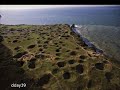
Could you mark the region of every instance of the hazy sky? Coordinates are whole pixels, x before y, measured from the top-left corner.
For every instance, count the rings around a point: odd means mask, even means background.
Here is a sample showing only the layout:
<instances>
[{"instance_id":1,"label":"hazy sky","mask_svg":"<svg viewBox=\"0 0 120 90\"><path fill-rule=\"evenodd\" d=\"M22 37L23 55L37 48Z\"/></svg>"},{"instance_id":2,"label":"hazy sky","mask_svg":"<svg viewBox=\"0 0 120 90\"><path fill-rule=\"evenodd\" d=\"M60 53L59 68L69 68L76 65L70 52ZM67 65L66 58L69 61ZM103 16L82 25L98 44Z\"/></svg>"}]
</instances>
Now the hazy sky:
<instances>
[{"instance_id":1,"label":"hazy sky","mask_svg":"<svg viewBox=\"0 0 120 90\"><path fill-rule=\"evenodd\" d=\"M43 8L60 8L60 7L99 7L99 6L107 6L107 5L0 5L0 10L14 10L14 9L43 9ZM111 5L111 6L115 6L115 5ZM110 5L109 6L110 6Z\"/></svg>"}]
</instances>

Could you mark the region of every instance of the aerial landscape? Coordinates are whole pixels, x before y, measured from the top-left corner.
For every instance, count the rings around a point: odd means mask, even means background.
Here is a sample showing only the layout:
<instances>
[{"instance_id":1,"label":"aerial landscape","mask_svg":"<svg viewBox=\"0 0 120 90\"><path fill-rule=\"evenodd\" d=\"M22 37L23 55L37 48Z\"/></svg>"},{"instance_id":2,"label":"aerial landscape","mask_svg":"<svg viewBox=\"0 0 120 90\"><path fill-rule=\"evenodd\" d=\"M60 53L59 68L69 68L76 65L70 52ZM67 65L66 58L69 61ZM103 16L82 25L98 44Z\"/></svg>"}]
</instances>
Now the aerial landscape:
<instances>
[{"instance_id":1,"label":"aerial landscape","mask_svg":"<svg viewBox=\"0 0 120 90\"><path fill-rule=\"evenodd\" d=\"M119 21L116 21L119 17L112 19L117 24L113 24L108 21L109 26L107 22L103 22L99 24L98 22L99 20L88 24L87 18L82 21L75 21L78 19L73 19L73 21L69 21L69 18L75 14L73 14L69 17L64 17L61 19L62 17L58 17L55 22L51 20L57 17L60 13L55 10L57 13L52 14L50 13L55 11L52 7L52 11L48 11L44 12L44 10L40 13L34 17L35 13L31 13L32 18L28 18L31 11L28 12L28 14L24 15L21 10L13 11L9 10L8 12L5 10L0 10L1 17L0 32L0 86L1 90L16 90L20 88L24 90L119 90L120 88L120 59L119 61L120 55L119 36L120 28ZM68 11L68 14L63 12L63 15L67 16L70 12L66 9L65 5L65 11ZM34 18L33 23L28 20ZM49 12L48 17L50 18L43 19L47 17L47 12ZM38 14L38 10L35 9L32 11L36 10L36 14ZM75 16L76 17L80 14L76 13ZM45 17L39 18L40 15ZM116 7L115 9L117 14L118 6L116 11ZM93 6L92 9L97 7ZM82 11L85 15L86 12ZM20 19L15 18L18 16ZM83 6L78 8L84 8ZM111 43L113 41L115 45ZM70 10L72 8L69 6ZM114 7L111 9L114 10ZM94 24L97 22L98 24ZM26 9L25 12L28 10ZM117 43L116 38L118 41ZM59 8L61 7L56 7ZM108 32L109 29L109 34Z\"/></svg>"}]
</instances>

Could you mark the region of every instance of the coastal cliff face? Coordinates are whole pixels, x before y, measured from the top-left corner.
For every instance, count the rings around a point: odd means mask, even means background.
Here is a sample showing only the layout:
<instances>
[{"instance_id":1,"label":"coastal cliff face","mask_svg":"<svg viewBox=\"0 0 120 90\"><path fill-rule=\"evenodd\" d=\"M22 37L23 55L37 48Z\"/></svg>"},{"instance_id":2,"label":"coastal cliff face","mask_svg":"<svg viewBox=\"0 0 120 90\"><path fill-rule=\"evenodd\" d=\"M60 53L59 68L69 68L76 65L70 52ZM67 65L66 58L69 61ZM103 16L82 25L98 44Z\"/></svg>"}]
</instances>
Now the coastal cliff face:
<instances>
[{"instance_id":1,"label":"coastal cliff face","mask_svg":"<svg viewBox=\"0 0 120 90\"><path fill-rule=\"evenodd\" d=\"M71 30L69 25L65 24L64 25L60 24L55 24L57 25L1 25L0 28L0 34L3 39L0 38L1 42L0 43L0 79L1 83L0 88L7 89L11 89L15 87L10 87L12 83L20 84L22 83L26 83L26 87L24 87L25 89L32 90L40 89L41 90L118 90L120 87L120 64L112 59L111 59L107 57L102 54L97 54L94 49L87 46L78 35L77 35Z\"/></svg>"},{"instance_id":2,"label":"coastal cliff face","mask_svg":"<svg viewBox=\"0 0 120 90\"><path fill-rule=\"evenodd\" d=\"M77 28L84 37L86 37L98 47L102 49L104 52L105 53L111 57L112 57L117 60L120 61L120 27L118 26L113 26L97 25L80 25L80 28Z\"/></svg>"}]
</instances>

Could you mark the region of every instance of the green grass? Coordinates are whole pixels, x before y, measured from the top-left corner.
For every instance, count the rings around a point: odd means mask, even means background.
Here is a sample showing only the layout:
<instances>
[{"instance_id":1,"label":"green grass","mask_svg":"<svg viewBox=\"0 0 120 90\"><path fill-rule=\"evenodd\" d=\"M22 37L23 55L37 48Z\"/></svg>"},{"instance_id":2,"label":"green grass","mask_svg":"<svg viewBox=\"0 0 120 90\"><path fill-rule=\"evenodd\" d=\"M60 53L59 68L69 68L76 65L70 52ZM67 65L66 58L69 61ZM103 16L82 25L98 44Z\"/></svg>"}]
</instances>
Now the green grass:
<instances>
[{"instance_id":1,"label":"green grass","mask_svg":"<svg viewBox=\"0 0 120 90\"><path fill-rule=\"evenodd\" d=\"M55 24L57 25L1 25L0 28L0 34L5 39L1 43L5 46L10 49L12 53L10 54L13 56L19 53L26 51L27 51L29 55L30 53L34 54L34 56L39 54L42 53L43 57L42 56L38 57L33 57L37 60L33 61L30 61L33 59L26 60L28 59L20 60L24 62L23 66L19 67L17 67L17 65L15 70L13 67L11 72L10 69L6 70L5 71L8 76L8 79L12 80L8 73L9 73L14 76L12 78L15 76L14 80L16 80L16 75L20 76L21 74L25 77L18 78L21 80L23 79L27 79L29 80L33 79L35 81L29 82L31 81L26 81L26 83L30 85L28 85L28 89L32 89L32 90L40 88L40 86L36 86L35 84L40 78L46 74L50 74L52 76L51 77L48 83L43 85L42 88L46 88L48 90L62 90L60 89L67 90L81 90L79 89L86 90L95 90L99 89L104 90L109 89L113 87L116 88L120 87L119 82L120 84L120 69L119 65L113 62L108 58L107 58L103 55L94 56L93 53L96 53L89 48L83 49L87 46L82 46L76 43L78 42L82 43L81 39L77 36L73 34L70 33L72 33L69 26L67 25ZM102 64L104 60L105 60L114 64L107 63L112 66L112 69L108 67L104 67L104 70L100 70L96 69L95 64L101 62ZM111 82L107 82L107 80L105 77L105 73L108 72L114 73L112 77ZM78 64L83 65L83 73L81 74L76 71L76 67ZM63 75L66 71L70 73L70 78L68 79L64 79ZM64 67L60 67L56 64L61 61L65 63ZM34 62L35 64L35 68L29 68L29 64L30 62ZM80 58L78 58L82 55L86 56L86 57L83 61L79 62ZM75 64L69 64L68 61L71 60L75 60ZM58 69L57 73L53 74L52 73L53 69ZM92 79L92 83L90 87L87 86L90 79L91 81ZM28 46L30 46L31 45L35 45L36 46L28 50ZM14 65L16 65L16 62L20 59L14 58L14 59ZM74 51L77 53L74 55L70 55L70 51L71 52ZM15 50L15 48L20 46L20 50ZM0 64L2 68L5 64L5 61L4 63ZM60 37L62 36L69 36L67 40L65 37ZM18 42L13 43L14 40L18 40ZM56 52L56 49L59 49L59 52ZM56 56L57 53L60 53L60 55ZM43 51L39 51L42 47ZM60 58L58 60L54 59L56 58ZM2 58L5 54L2 56L2 53L1 56ZM10 66L9 63L8 63L8 67ZM48 43L44 42L48 41ZM3 78L7 78L5 77L3 76ZM8 61L10 60L6 61L7 62L10 62ZM20 82L19 80L16 81ZM50 39L50 40L47 39L51 38ZM62 43L59 42L62 41ZM57 45L54 44L57 43ZM3 51L3 49L0 50ZM18 31L21 30L23 31ZM87 54L89 53L90 55Z\"/></svg>"}]
</instances>

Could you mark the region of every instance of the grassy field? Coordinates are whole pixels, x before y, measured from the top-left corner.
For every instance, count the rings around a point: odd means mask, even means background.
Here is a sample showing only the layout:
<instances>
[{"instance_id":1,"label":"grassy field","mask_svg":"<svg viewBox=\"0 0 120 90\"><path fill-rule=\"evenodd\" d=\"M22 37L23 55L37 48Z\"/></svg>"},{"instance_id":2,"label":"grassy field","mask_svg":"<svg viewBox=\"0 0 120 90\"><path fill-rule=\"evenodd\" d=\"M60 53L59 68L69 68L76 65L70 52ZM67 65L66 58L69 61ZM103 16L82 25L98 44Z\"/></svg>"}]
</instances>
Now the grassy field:
<instances>
[{"instance_id":1,"label":"grassy field","mask_svg":"<svg viewBox=\"0 0 120 90\"><path fill-rule=\"evenodd\" d=\"M0 25L0 79L1 83L0 88L6 89L7 90L11 89L10 85L13 83L26 83L26 90L118 90L120 87L120 65L117 63L112 59L110 59L102 54L97 54L94 50L93 48L90 48L86 46L79 36L75 35L71 30L69 25L65 24L57 24L55 25Z\"/></svg>"}]
</instances>

